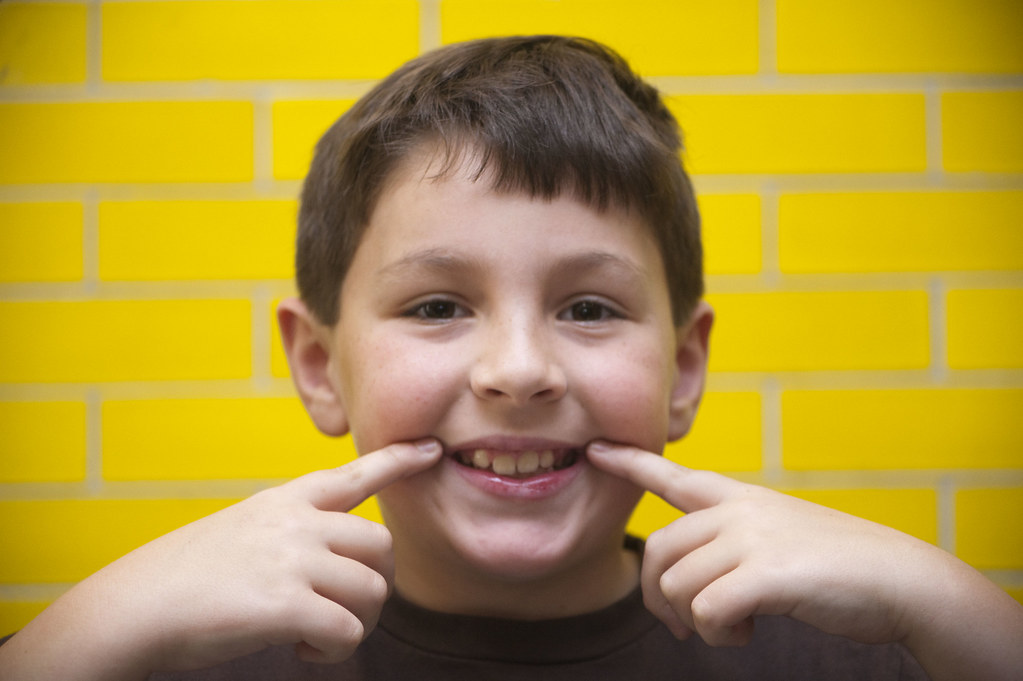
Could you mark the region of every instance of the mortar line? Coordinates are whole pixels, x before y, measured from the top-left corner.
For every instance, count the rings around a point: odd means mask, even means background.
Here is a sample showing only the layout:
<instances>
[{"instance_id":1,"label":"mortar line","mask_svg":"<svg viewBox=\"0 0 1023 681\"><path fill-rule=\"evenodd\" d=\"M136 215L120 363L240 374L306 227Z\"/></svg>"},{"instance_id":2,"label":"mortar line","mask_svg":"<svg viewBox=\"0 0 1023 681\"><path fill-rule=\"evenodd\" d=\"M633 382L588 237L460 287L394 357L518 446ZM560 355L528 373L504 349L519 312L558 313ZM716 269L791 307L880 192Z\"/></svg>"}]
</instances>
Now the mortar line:
<instances>
[{"instance_id":1,"label":"mortar line","mask_svg":"<svg viewBox=\"0 0 1023 681\"><path fill-rule=\"evenodd\" d=\"M781 388L776 378L772 377L766 377L760 386L761 404L761 413L762 463L764 479L770 486L777 486L782 483L784 476L782 444L782 421Z\"/></svg>"},{"instance_id":2,"label":"mortar line","mask_svg":"<svg viewBox=\"0 0 1023 681\"><path fill-rule=\"evenodd\" d=\"M100 238L99 199L98 192L95 186L87 186L81 197L82 219L82 294L87 297L95 296L98 290L100 282Z\"/></svg>"},{"instance_id":3,"label":"mortar line","mask_svg":"<svg viewBox=\"0 0 1023 681\"><path fill-rule=\"evenodd\" d=\"M419 25L419 53L421 54L441 46L442 42L440 7L438 0L420 0Z\"/></svg>"},{"instance_id":4,"label":"mortar line","mask_svg":"<svg viewBox=\"0 0 1023 681\"><path fill-rule=\"evenodd\" d=\"M85 485L88 496L101 496L104 486L102 452L102 406L103 400L99 389L91 386L86 393L86 476Z\"/></svg>"},{"instance_id":5,"label":"mortar line","mask_svg":"<svg viewBox=\"0 0 1023 681\"><path fill-rule=\"evenodd\" d=\"M941 92L936 83L930 81L925 88L925 156L926 172L928 183L937 186L941 186L944 176L942 162L943 154L942 137Z\"/></svg>"},{"instance_id":6,"label":"mortar line","mask_svg":"<svg viewBox=\"0 0 1023 681\"><path fill-rule=\"evenodd\" d=\"M259 285L253 290L250 300L252 306L251 337L252 382L255 392L269 392L272 388L272 377L270 368L273 326L269 317L270 304L273 299L272 293L266 285Z\"/></svg>"},{"instance_id":7,"label":"mortar line","mask_svg":"<svg viewBox=\"0 0 1023 681\"><path fill-rule=\"evenodd\" d=\"M102 3L94 0L87 4L86 17L87 44L86 49L86 94L96 97L100 94L103 82L102 75Z\"/></svg>"},{"instance_id":8,"label":"mortar line","mask_svg":"<svg viewBox=\"0 0 1023 681\"><path fill-rule=\"evenodd\" d=\"M930 372L932 382L936 385L942 385L948 381L949 369L947 362L946 315L946 287L940 277L934 277L929 280L928 291L928 308L930 352Z\"/></svg>"},{"instance_id":9,"label":"mortar line","mask_svg":"<svg viewBox=\"0 0 1023 681\"><path fill-rule=\"evenodd\" d=\"M758 7L758 75L767 77L766 80L773 82L778 74L777 61L777 22L775 0L760 0Z\"/></svg>"},{"instance_id":10,"label":"mortar line","mask_svg":"<svg viewBox=\"0 0 1023 681\"><path fill-rule=\"evenodd\" d=\"M956 510L955 497L956 487L953 479L949 476L943 476L937 487L938 501L938 537L939 547L954 555L956 550L955 531L955 524Z\"/></svg>"},{"instance_id":11,"label":"mortar line","mask_svg":"<svg viewBox=\"0 0 1023 681\"><path fill-rule=\"evenodd\" d=\"M763 284L768 288L775 288L779 285L781 276L779 234L780 230L780 198L777 186L773 181L765 181L761 187L759 193L761 204L760 214L761 220L761 270L760 274Z\"/></svg>"}]
</instances>

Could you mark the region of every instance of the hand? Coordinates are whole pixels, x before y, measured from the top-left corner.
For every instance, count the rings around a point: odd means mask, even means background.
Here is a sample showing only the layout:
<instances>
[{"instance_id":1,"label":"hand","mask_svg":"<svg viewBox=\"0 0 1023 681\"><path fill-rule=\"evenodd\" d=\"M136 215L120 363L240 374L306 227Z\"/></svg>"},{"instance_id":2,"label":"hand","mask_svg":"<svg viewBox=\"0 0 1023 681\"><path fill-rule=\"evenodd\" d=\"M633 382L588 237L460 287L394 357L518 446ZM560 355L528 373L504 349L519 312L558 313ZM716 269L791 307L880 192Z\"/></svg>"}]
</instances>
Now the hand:
<instances>
[{"instance_id":1,"label":"hand","mask_svg":"<svg viewBox=\"0 0 1023 681\"><path fill-rule=\"evenodd\" d=\"M266 491L161 537L118 560L81 583L34 622L0 650L9 654L31 652L35 630L48 633L38 638L40 656L55 652L54 629L65 638L66 649L81 648L124 673L99 673L96 678L134 678L154 670L184 670L211 666L274 645L295 643L301 659L324 662L346 659L375 625L394 578L390 534L383 525L346 513L370 496L395 481L426 469L437 461L442 449L434 440L414 444L396 444L359 458L340 468L312 473ZM55 673L50 660L50 678L88 678Z\"/></svg>"},{"instance_id":2,"label":"hand","mask_svg":"<svg viewBox=\"0 0 1023 681\"><path fill-rule=\"evenodd\" d=\"M697 632L710 645L742 645L751 640L755 615L786 615L828 632L866 643L902 642L934 679L1011 679L1023 668L1023 608L972 568L936 547L892 529L757 486L745 484L711 472L687 469L650 452L598 442L590 445L587 458L597 467L651 491L687 514L649 537L642 567L641 582L646 606L680 639Z\"/></svg>"}]
</instances>

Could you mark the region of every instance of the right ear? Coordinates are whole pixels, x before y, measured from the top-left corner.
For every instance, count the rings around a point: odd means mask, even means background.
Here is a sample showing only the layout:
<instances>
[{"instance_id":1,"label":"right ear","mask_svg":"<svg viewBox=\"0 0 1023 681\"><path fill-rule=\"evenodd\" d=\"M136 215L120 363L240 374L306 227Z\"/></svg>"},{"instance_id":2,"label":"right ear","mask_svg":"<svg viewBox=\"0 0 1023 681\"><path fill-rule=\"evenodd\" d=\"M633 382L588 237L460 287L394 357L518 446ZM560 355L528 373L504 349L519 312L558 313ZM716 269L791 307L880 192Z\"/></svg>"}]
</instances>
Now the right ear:
<instances>
[{"instance_id":1,"label":"right ear","mask_svg":"<svg viewBox=\"0 0 1023 681\"><path fill-rule=\"evenodd\" d=\"M341 436L348 432L347 416L337 383L332 375L333 363L331 357L331 330L319 321L300 299L288 297L278 305L277 314L283 344L293 381L305 407L316 426L324 433L331 436Z\"/></svg>"}]
</instances>

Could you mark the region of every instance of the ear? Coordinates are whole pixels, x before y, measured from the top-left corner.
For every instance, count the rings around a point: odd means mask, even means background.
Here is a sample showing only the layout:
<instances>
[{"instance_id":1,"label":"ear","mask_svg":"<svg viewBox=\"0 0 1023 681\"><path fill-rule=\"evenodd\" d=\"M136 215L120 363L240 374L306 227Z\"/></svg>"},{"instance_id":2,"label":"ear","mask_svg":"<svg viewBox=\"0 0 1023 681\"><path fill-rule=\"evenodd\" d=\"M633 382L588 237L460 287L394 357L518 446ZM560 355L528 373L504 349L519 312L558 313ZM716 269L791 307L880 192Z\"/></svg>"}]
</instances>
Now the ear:
<instances>
[{"instance_id":1,"label":"ear","mask_svg":"<svg viewBox=\"0 0 1023 681\"><path fill-rule=\"evenodd\" d=\"M291 298L282 301L278 306L277 313L284 348L294 383L305 407L315 424L323 433L333 436L341 436L348 432L347 415L336 382L332 380L331 339L330 328L322 324L299 299Z\"/></svg>"},{"instance_id":2,"label":"ear","mask_svg":"<svg viewBox=\"0 0 1023 681\"><path fill-rule=\"evenodd\" d=\"M706 301L700 300L685 324L677 329L676 364L676 377L670 400L669 441L677 440L688 433L693 423L705 387L709 350L709 338L714 316L713 310Z\"/></svg>"}]
</instances>

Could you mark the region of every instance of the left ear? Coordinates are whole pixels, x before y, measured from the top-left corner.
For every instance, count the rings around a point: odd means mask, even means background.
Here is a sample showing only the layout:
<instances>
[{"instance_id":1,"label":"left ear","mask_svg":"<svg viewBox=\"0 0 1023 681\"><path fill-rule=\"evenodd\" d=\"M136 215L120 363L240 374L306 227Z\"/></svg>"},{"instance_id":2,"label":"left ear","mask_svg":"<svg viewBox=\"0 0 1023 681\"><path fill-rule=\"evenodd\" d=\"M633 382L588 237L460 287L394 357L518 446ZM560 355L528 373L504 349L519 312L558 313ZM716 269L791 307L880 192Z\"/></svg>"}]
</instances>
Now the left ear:
<instances>
[{"instance_id":1,"label":"left ear","mask_svg":"<svg viewBox=\"0 0 1023 681\"><path fill-rule=\"evenodd\" d=\"M676 376L670 399L669 427L668 440L673 441L685 436L692 426L705 386L709 352L709 337L714 318L713 310L706 301L700 299L686 323L677 329L676 362Z\"/></svg>"}]
</instances>

